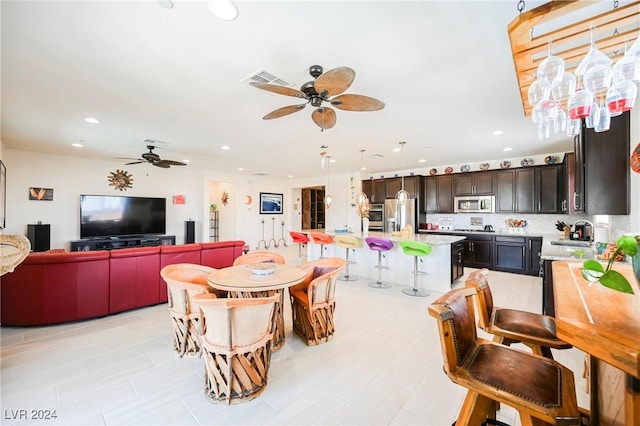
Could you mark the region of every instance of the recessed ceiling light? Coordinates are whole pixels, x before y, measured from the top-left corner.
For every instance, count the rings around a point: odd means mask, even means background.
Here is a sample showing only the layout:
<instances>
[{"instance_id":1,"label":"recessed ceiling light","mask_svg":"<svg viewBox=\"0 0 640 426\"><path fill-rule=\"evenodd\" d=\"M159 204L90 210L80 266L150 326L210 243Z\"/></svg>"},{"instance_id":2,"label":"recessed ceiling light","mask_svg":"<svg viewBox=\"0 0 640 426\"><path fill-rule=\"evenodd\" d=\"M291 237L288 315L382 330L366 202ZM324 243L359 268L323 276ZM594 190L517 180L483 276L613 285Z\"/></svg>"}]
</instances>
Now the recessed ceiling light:
<instances>
[{"instance_id":1,"label":"recessed ceiling light","mask_svg":"<svg viewBox=\"0 0 640 426\"><path fill-rule=\"evenodd\" d=\"M426 161L426 159L421 159L420 158L419 163L425 163Z\"/></svg>"},{"instance_id":2,"label":"recessed ceiling light","mask_svg":"<svg viewBox=\"0 0 640 426\"><path fill-rule=\"evenodd\" d=\"M502 151L507 152L512 150L512 148L510 147L506 147L502 149L504 150Z\"/></svg>"},{"instance_id":3,"label":"recessed ceiling light","mask_svg":"<svg viewBox=\"0 0 640 426\"><path fill-rule=\"evenodd\" d=\"M242 167L240 167L236 170L240 171L244 171L244 168Z\"/></svg>"},{"instance_id":4,"label":"recessed ceiling light","mask_svg":"<svg viewBox=\"0 0 640 426\"><path fill-rule=\"evenodd\" d=\"M172 9L174 6L173 2L170 0L157 0L158 5L159 5L164 8L168 9Z\"/></svg>"},{"instance_id":5,"label":"recessed ceiling light","mask_svg":"<svg viewBox=\"0 0 640 426\"><path fill-rule=\"evenodd\" d=\"M185 159L183 160L181 161L185 163L190 163L190 160Z\"/></svg>"},{"instance_id":6,"label":"recessed ceiling light","mask_svg":"<svg viewBox=\"0 0 640 426\"><path fill-rule=\"evenodd\" d=\"M293 178L295 176L290 174L286 177L291 178Z\"/></svg>"},{"instance_id":7,"label":"recessed ceiling light","mask_svg":"<svg viewBox=\"0 0 640 426\"><path fill-rule=\"evenodd\" d=\"M364 166L360 168L362 169L360 170L364 170L363 171L368 169Z\"/></svg>"},{"instance_id":8,"label":"recessed ceiling light","mask_svg":"<svg viewBox=\"0 0 640 426\"><path fill-rule=\"evenodd\" d=\"M500 130L494 130L492 133L492 135L497 136L504 134L504 131Z\"/></svg>"},{"instance_id":9,"label":"recessed ceiling light","mask_svg":"<svg viewBox=\"0 0 640 426\"><path fill-rule=\"evenodd\" d=\"M73 143L72 145L73 147L77 147L79 148L84 147L84 145L80 143Z\"/></svg>"},{"instance_id":10,"label":"recessed ceiling light","mask_svg":"<svg viewBox=\"0 0 640 426\"><path fill-rule=\"evenodd\" d=\"M396 147L394 149L393 147L393 152L400 152L401 150L400 148Z\"/></svg>"},{"instance_id":11,"label":"recessed ceiling light","mask_svg":"<svg viewBox=\"0 0 640 426\"><path fill-rule=\"evenodd\" d=\"M101 122L97 119L92 117L88 117L84 119L85 122L93 124L98 124Z\"/></svg>"},{"instance_id":12,"label":"recessed ceiling light","mask_svg":"<svg viewBox=\"0 0 640 426\"><path fill-rule=\"evenodd\" d=\"M332 158L330 158L329 162L332 163L336 163L336 160Z\"/></svg>"},{"instance_id":13,"label":"recessed ceiling light","mask_svg":"<svg viewBox=\"0 0 640 426\"><path fill-rule=\"evenodd\" d=\"M238 8L232 1L228 0L209 0L208 5L210 10L213 15L220 19L229 21L238 18Z\"/></svg>"},{"instance_id":14,"label":"recessed ceiling light","mask_svg":"<svg viewBox=\"0 0 640 426\"><path fill-rule=\"evenodd\" d=\"M225 145L220 148L223 150L230 150L230 147L226 145Z\"/></svg>"}]
</instances>

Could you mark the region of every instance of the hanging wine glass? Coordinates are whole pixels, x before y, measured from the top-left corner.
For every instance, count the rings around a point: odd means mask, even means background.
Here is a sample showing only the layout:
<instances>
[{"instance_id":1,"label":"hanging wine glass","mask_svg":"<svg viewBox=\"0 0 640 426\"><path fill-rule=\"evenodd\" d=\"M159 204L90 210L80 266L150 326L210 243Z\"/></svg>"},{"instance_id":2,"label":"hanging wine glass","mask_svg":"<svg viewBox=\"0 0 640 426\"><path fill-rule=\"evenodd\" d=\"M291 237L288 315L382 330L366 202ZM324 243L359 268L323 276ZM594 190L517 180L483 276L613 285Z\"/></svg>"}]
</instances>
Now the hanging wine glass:
<instances>
[{"instance_id":1,"label":"hanging wine glass","mask_svg":"<svg viewBox=\"0 0 640 426\"><path fill-rule=\"evenodd\" d=\"M599 50L597 48L594 41L594 28L592 27L590 31L591 43L589 51L575 70L575 74L578 76L584 76L583 81L584 87L588 89L591 84L596 84L590 81L596 79L602 74L595 73L590 76L591 77L588 85L586 76L589 71L596 67L596 70L600 70L605 67L610 67L612 63L611 59Z\"/></svg>"},{"instance_id":2,"label":"hanging wine glass","mask_svg":"<svg viewBox=\"0 0 640 426\"><path fill-rule=\"evenodd\" d=\"M581 130L581 120L579 119L569 119L567 123L567 125L566 132L567 136L572 136L579 135Z\"/></svg>"},{"instance_id":3,"label":"hanging wine glass","mask_svg":"<svg viewBox=\"0 0 640 426\"><path fill-rule=\"evenodd\" d=\"M595 121L595 116L598 110L598 106L595 100L595 98L592 102L592 105L590 109L590 113L585 119L585 126L588 128L594 128L596 120Z\"/></svg>"},{"instance_id":4,"label":"hanging wine glass","mask_svg":"<svg viewBox=\"0 0 640 426\"><path fill-rule=\"evenodd\" d=\"M537 71L537 78L540 85L544 88L550 88L557 81L561 81L565 68L564 60L560 57L551 55L551 42L549 42L548 57L539 64Z\"/></svg>"},{"instance_id":5,"label":"hanging wine glass","mask_svg":"<svg viewBox=\"0 0 640 426\"><path fill-rule=\"evenodd\" d=\"M548 87L544 87L540 84L539 80L535 80L530 86L528 90L528 101L530 106L535 106L539 102L545 100L549 98L550 88Z\"/></svg>"},{"instance_id":6,"label":"hanging wine glass","mask_svg":"<svg viewBox=\"0 0 640 426\"><path fill-rule=\"evenodd\" d=\"M562 106L563 105L558 105L558 112L556 117L555 117L553 122L554 126L554 132L557 133L561 132L565 132L567 127L567 115Z\"/></svg>"},{"instance_id":7,"label":"hanging wine glass","mask_svg":"<svg viewBox=\"0 0 640 426\"><path fill-rule=\"evenodd\" d=\"M551 88L551 92L555 100L559 102L568 99L571 95L575 93L577 84L577 80L574 74L568 72L564 72L562 78L554 83Z\"/></svg>"},{"instance_id":8,"label":"hanging wine glass","mask_svg":"<svg viewBox=\"0 0 640 426\"><path fill-rule=\"evenodd\" d=\"M567 108L568 110L569 118L574 119L579 119L588 117L590 115L594 97L592 92L580 86L579 88L574 94L569 97L567 104L568 104Z\"/></svg>"},{"instance_id":9,"label":"hanging wine glass","mask_svg":"<svg viewBox=\"0 0 640 426\"><path fill-rule=\"evenodd\" d=\"M630 54L625 42L625 55L613 65L612 74L614 84L619 82L628 80L636 83L640 83L640 55L636 55L635 58L633 53Z\"/></svg>"},{"instance_id":10,"label":"hanging wine glass","mask_svg":"<svg viewBox=\"0 0 640 426\"><path fill-rule=\"evenodd\" d=\"M629 49L627 49L623 58L625 66L625 70L630 73L626 75L626 79L634 81L636 83L640 83L640 35ZM628 68L633 69L633 73L631 74L630 70L628 70L626 64L630 63L634 64ZM632 76L631 79L629 74L633 75Z\"/></svg>"},{"instance_id":11,"label":"hanging wine glass","mask_svg":"<svg viewBox=\"0 0 640 426\"><path fill-rule=\"evenodd\" d=\"M610 129L610 124L611 118L608 107L605 104L604 100L602 98L600 101L600 105L596 107L596 112L594 116L594 127L595 132L602 132L606 131Z\"/></svg>"}]
</instances>

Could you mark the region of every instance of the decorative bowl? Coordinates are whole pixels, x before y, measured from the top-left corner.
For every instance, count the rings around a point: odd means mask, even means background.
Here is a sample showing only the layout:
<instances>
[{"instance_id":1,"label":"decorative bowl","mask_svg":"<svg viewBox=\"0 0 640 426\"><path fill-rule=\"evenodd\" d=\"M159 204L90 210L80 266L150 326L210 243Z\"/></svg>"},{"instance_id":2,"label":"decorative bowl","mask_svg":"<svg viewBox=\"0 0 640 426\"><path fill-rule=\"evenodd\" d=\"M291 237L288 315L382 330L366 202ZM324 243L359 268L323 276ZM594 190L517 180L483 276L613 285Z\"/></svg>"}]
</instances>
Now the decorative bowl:
<instances>
[{"instance_id":1,"label":"decorative bowl","mask_svg":"<svg viewBox=\"0 0 640 426\"><path fill-rule=\"evenodd\" d=\"M489 169L490 167L489 163L485 162L479 165L479 169L483 171L485 171Z\"/></svg>"},{"instance_id":2,"label":"decorative bowl","mask_svg":"<svg viewBox=\"0 0 640 426\"><path fill-rule=\"evenodd\" d=\"M446 174L449 174L453 173L453 168L451 167L446 167L448 168L444 168L446 169L444 170Z\"/></svg>"},{"instance_id":3,"label":"decorative bowl","mask_svg":"<svg viewBox=\"0 0 640 426\"><path fill-rule=\"evenodd\" d=\"M466 172L470 171L470 166L467 164L460 166L460 171L462 172Z\"/></svg>"},{"instance_id":4,"label":"decorative bowl","mask_svg":"<svg viewBox=\"0 0 640 426\"><path fill-rule=\"evenodd\" d=\"M534 160L530 158L525 158L521 160L521 166L525 167L528 166L533 166L534 164Z\"/></svg>"},{"instance_id":5,"label":"decorative bowl","mask_svg":"<svg viewBox=\"0 0 640 426\"><path fill-rule=\"evenodd\" d=\"M275 270L279 268L279 264L272 263L268 262L262 262L264 263L259 263L246 265L246 267L251 273L255 277L265 277L274 274Z\"/></svg>"},{"instance_id":6,"label":"decorative bowl","mask_svg":"<svg viewBox=\"0 0 640 426\"><path fill-rule=\"evenodd\" d=\"M500 166L502 169L506 169L510 167L511 167L511 162L507 160L501 162Z\"/></svg>"},{"instance_id":7,"label":"decorative bowl","mask_svg":"<svg viewBox=\"0 0 640 426\"><path fill-rule=\"evenodd\" d=\"M558 161L558 157L554 155L555 156L546 156L544 160L545 164L554 164Z\"/></svg>"},{"instance_id":8,"label":"decorative bowl","mask_svg":"<svg viewBox=\"0 0 640 426\"><path fill-rule=\"evenodd\" d=\"M435 168L433 168L429 170L429 174L432 175L436 175L437 173L437 169Z\"/></svg>"}]
</instances>

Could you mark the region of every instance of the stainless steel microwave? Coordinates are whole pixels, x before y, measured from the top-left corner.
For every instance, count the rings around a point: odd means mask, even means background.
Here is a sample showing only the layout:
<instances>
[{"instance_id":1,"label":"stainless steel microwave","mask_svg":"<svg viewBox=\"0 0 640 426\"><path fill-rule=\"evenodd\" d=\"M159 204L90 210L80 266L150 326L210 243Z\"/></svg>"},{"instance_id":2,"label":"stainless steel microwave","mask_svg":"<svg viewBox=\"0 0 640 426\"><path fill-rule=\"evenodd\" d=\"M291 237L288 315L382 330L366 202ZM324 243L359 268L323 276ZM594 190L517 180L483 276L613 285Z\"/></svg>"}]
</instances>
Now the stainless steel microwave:
<instances>
[{"instance_id":1,"label":"stainless steel microwave","mask_svg":"<svg viewBox=\"0 0 640 426\"><path fill-rule=\"evenodd\" d=\"M454 213L491 213L495 212L495 196L459 196L454 198Z\"/></svg>"}]
</instances>

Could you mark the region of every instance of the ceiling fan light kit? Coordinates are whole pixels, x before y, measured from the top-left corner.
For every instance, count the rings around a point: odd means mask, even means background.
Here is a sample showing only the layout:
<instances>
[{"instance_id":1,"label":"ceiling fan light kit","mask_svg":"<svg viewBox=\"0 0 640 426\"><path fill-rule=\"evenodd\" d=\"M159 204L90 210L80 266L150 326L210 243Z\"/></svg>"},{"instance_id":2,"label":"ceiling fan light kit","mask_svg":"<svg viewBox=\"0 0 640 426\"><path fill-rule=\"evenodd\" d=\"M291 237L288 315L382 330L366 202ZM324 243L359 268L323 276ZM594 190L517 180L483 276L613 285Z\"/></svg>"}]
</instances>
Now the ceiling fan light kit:
<instances>
[{"instance_id":1,"label":"ceiling fan light kit","mask_svg":"<svg viewBox=\"0 0 640 426\"><path fill-rule=\"evenodd\" d=\"M324 72L323 67L319 65L311 65L308 70L314 80L304 83L299 90L273 84L257 82L250 82L252 86L275 93L307 100L304 104L286 106L275 110L264 116L264 120L279 118L304 109L308 103L315 108L312 114L312 119L322 130L331 128L335 126L337 117L333 108L324 105L325 102L338 109L349 111L375 111L383 109L385 104L377 99L366 96L353 94L341 94L350 87L355 78L355 71L348 67L340 67Z\"/></svg>"},{"instance_id":2,"label":"ceiling fan light kit","mask_svg":"<svg viewBox=\"0 0 640 426\"><path fill-rule=\"evenodd\" d=\"M600 132L609 130L611 118L631 109L635 105L640 77L640 0L621 7L616 0L612 9L581 21L572 23L534 37L534 26L544 24L593 4L589 2L573 1L569 2L551 1L522 14L524 1L520 1L518 9L521 13L508 27L509 34L516 72L526 115L530 113L533 121L538 127L538 139L549 138L552 128L555 133L564 132L570 136L580 134L581 120L585 118L586 126ZM601 36L600 43L601 52L597 47L594 34L597 26ZM546 58L542 59L545 49L548 49ZM626 45L635 38L635 42L630 46ZM552 42L556 54L552 55ZM587 31L591 37L584 37Z\"/></svg>"}]
</instances>

